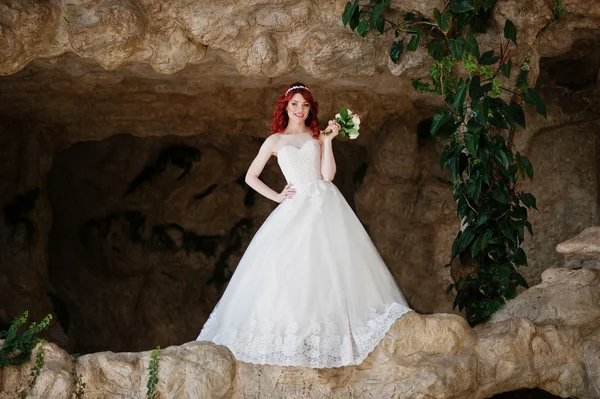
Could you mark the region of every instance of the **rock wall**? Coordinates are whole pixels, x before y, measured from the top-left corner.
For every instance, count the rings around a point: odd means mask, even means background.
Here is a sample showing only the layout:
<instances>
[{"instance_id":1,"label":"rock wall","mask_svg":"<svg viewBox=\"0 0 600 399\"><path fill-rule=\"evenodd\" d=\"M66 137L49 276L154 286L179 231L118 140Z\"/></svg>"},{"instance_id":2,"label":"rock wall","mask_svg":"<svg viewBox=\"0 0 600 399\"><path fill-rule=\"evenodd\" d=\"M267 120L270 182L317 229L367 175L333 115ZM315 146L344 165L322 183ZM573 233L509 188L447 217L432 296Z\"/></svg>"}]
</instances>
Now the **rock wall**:
<instances>
[{"instance_id":1,"label":"rock wall","mask_svg":"<svg viewBox=\"0 0 600 399\"><path fill-rule=\"evenodd\" d=\"M458 225L446 175L437 167L441 148L428 137L428 122L439 106L438 99L414 92L409 78L427 75L428 59L422 52L403 55L398 65L388 63L389 38L360 37L342 26L340 16L346 1L314 1L184 2L118 1L47 2L0 0L0 75L0 144L0 205L5 209L35 193L38 198L28 216L35 240L22 241L27 222L13 223L4 211L0 218L0 327L27 309L38 319L52 310L58 322L51 339L71 351L137 350L183 343L193 338L220 294L215 280L223 282L273 204L252 193L239 180L268 128L275 98L287 83L300 80L311 86L320 104L321 125L343 105L360 112L363 122L359 141L334 145L340 169L335 181L360 217L413 308L422 313L451 312L451 297L444 292L451 279L446 265ZM531 56L531 77L549 105L548 121L528 112L528 129L517 134L516 147L531 158L536 172L533 184L523 185L537 196L540 212L531 212L535 236L526 242L530 267L522 271L531 284L539 284L543 270L563 264L554 246L599 221L600 143L598 136L598 54L600 10L594 1L564 2L568 13L538 35L551 16L551 1L504 0L492 12L489 31L479 37L483 51L495 47L506 17L519 27L519 48L512 53L516 63ZM390 17L407 8L430 14L437 3L394 0ZM159 167L161 159L167 163L165 169L124 196L131 182L149 166ZM199 151L184 154L182 167L166 151L182 145ZM275 187L283 183L273 162L263 176Z\"/></svg>"},{"instance_id":2,"label":"rock wall","mask_svg":"<svg viewBox=\"0 0 600 399\"><path fill-rule=\"evenodd\" d=\"M52 211L47 196L47 181L45 177L52 165L52 153L48 151L48 136L32 133L24 123L5 119L0 124L0 203L2 207L0 218L0 330L6 330L11 320L28 309L31 319L40 320L47 314L53 311L52 295L55 291L49 281L48 270L48 239L51 227ZM56 323L50 330L48 338L62 345L66 343L64 332Z\"/></svg>"},{"instance_id":3,"label":"rock wall","mask_svg":"<svg viewBox=\"0 0 600 399\"><path fill-rule=\"evenodd\" d=\"M542 283L513 300L487 324L471 329L460 316L443 314L421 315L411 312L397 321L382 341L361 365L329 369L316 369L255 365L236 361L228 349L205 342L193 342L160 350L157 389L162 397L197 398L201 397L220 398L264 397L357 398L366 396L386 398L484 399L501 392L537 387L560 397L597 398L600 394L599 364L600 338L600 271L593 269L552 269L544 272ZM85 385L85 396L106 398L145 398L150 352L118 353L106 352L82 356L75 366ZM75 390L70 375L72 365L70 356L53 344L45 344L46 362L29 397L69 398ZM31 365L0 369L0 383L4 388L0 398L11 398L25 386Z\"/></svg>"}]
</instances>

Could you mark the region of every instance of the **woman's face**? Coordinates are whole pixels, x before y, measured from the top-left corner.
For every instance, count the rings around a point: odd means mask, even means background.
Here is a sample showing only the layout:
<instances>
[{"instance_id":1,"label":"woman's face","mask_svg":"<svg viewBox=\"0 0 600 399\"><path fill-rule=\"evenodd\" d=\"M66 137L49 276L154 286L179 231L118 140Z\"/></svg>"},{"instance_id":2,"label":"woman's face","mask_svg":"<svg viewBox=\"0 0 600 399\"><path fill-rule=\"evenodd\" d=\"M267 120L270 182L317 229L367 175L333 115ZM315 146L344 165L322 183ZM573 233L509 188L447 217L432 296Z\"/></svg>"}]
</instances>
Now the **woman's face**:
<instances>
[{"instance_id":1,"label":"woman's face","mask_svg":"<svg viewBox=\"0 0 600 399\"><path fill-rule=\"evenodd\" d=\"M288 115L290 121L305 121L309 115L310 107L310 103L299 93L295 93L288 103L286 108Z\"/></svg>"}]
</instances>

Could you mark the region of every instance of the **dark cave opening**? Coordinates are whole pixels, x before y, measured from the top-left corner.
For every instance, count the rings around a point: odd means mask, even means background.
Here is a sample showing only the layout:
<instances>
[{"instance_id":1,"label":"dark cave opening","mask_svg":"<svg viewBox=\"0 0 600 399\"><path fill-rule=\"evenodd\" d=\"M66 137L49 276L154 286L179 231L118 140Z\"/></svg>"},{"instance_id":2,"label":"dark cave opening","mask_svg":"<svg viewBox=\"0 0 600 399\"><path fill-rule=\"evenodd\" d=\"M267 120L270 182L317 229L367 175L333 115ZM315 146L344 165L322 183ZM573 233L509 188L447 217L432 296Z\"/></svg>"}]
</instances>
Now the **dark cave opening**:
<instances>
[{"instance_id":1,"label":"dark cave opening","mask_svg":"<svg viewBox=\"0 0 600 399\"><path fill-rule=\"evenodd\" d=\"M523 390L518 390L499 394L487 399L560 399L560 397L551 394L543 390L539 389L521 389ZM569 399L575 399L574 397Z\"/></svg>"}]
</instances>

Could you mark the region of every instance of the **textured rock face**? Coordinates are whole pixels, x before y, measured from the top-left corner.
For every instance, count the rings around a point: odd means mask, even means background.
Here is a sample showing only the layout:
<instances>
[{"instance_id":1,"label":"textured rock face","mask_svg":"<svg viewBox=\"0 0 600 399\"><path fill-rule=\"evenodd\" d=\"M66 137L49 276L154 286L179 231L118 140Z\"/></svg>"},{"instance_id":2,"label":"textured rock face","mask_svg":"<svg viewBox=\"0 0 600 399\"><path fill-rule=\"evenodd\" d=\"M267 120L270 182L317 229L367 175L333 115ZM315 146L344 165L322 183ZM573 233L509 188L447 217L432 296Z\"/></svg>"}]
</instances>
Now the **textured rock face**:
<instances>
[{"instance_id":1,"label":"textured rock face","mask_svg":"<svg viewBox=\"0 0 600 399\"><path fill-rule=\"evenodd\" d=\"M0 73L7 75L17 72L34 59L54 57L71 51L83 58L91 58L107 69L114 69L129 62L146 63L159 73L172 74L182 70L188 65L202 64L209 50L217 50L227 55L242 75L275 77L291 73L300 67L314 77L322 79L350 76L374 76L389 68L396 74L422 75L422 68L415 68L414 59L405 56L399 66L390 65L386 56L391 37L382 40L370 35L363 39L343 27L340 18L346 2L342 0L336 1L295 2L290 0L272 1L257 0L240 3L232 0L217 3L207 0L188 2L178 0L165 3L146 1L94 1L41 3L30 0L3 0L0 9L2 16ZM570 11L562 25L556 24L538 41L537 34L553 16L550 2L539 0L524 2L511 0L498 3L493 16L492 30L485 37L494 45L506 18L510 18L519 29L521 45L514 55L522 60L528 54L532 59L532 80L537 78L539 55L554 56L565 52L573 41L590 36L590 31L598 28L599 14L594 0L565 2L565 8ZM430 16L438 1L392 1L390 14L413 10ZM567 29L573 37L553 40ZM424 57L416 57L422 62L426 62Z\"/></svg>"},{"instance_id":2,"label":"textured rock face","mask_svg":"<svg viewBox=\"0 0 600 399\"><path fill-rule=\"evenodd\" d=\"M50 232L52 213L48 199L44 194L47 188L45 176L51 168L52 155L48 150L48 138L40 134L31 134L24 125L15 125L5 120L0 130L0 156L2 160L0 170L0 202L2 206L2 220L0 227L0 330L5 330L10 320L27 309L33 319L39 320L52 311L52 305L49 295L53 293L48 276L48 247L47 238ZM58 324L50 330L49 339L62 345L66 343L64 332Z\"/></svg>"},{"instance_id":3,"label":"textured rock face","mask_svg":"<svg viewBox=\"0 0 600 399\"><path fill-rule=\"evenodd\" d=\"M199 397L223 398L264 397L356 398L367 396L382 398L442 398L483 399L498 393L517 389L538 387L561 397L597 398L600 393L598 375L599 330L600 314L600 271L592 269L551 269L544 273L542 283L513 300L489 323L472 330L459 316L443 314L424 316L412 312L397 321L380 344L361 365L323 370L291 367L261 366L237 362L227 348L201 341L160 350L158 389L164 397L194 398ZM77 370L86 384L85 395L91 397L114 398L120 397L141 398L145 395L150 352L136 353L100 353L82 356L77 363ZM45 365L30 397L68 398L73 388L69 375L71 368L69 356L53 344L47 344ZM17 368L0 369L0 381L4 388L0 398L13 397L27 379L31 364Z\"/></svg>"},{"instance_id":4,"label":"textured rock face","mask_svg":"<svg viewBox=\"0 0 600 399\"><path fill-rule=\"evenodd\" d=\"M249 240L273 205L237 182L268 129L275 99L284 85L300 79L314 90L323 122L345 105L360 113L364 121L359 141L335 144L339 170L336 181L364 223L412 307L421 312L451 312L451 297L444 292L452 277L446 265L458 224L446 174L438 170L440 147L430 140L427 123L439 105L435 98L419 95L412 89L409 78L427 75L429 57L422 51L404 54L398 65L388 63L389 38L361 38L341 25L340 16L346 1L198 1L188 2L114 1L48 2L0 0L0 75L0 144L0 204L4 209L25 194L41 189L33 210L28 213L36 239L24 242L27 222L13 223L4 211L0 217L0 327L27 308L37 320L52 310L60 323L51 339L67 348L83 350L139 350L156 345L178 344L193 338L220 294L212 276L222 279L235 265ZM517 148L531 158L536 172L534 184L524 186L537 196L540 213L530 213L536 235L525 243L530 267L522 270L530 284L537 284L545 268L562 266L562 257L554 251L556 245L598 222L600 203L598 199L600 141L596 122L600 113L597 83L600 60L598 53L600 12L595 1L565 2L567 14L534 39L551 16L551 1L501 1L492 15L490 31L480 37L482 51L497 47L505 17L519 27L519 48L512 53L517 63L530 55L532 84L535 79L549 106L549 120L528 114L528 129L516 135ZM185 168L171 163L160 176L123 197L136 174L158 161L160 153L176 143L199 149L201 161L190 160L190 173L179 179ZM413 8L429 15L438 2L394 1L392 13ZM263 176L275 188L283 182L273 163Z\"/></svg>"},{"instance_id":5,"label":"textured rock face","mask_svg":"<svg viewBox=\"0 0 600 399\"><path fill-rule=\"evenodd\" d=\"M600 227L590 227L581 232L578 236L557 245L557 251L566 257L566 267L587 267L600 268Z\"/></svg>"}]
</instances>

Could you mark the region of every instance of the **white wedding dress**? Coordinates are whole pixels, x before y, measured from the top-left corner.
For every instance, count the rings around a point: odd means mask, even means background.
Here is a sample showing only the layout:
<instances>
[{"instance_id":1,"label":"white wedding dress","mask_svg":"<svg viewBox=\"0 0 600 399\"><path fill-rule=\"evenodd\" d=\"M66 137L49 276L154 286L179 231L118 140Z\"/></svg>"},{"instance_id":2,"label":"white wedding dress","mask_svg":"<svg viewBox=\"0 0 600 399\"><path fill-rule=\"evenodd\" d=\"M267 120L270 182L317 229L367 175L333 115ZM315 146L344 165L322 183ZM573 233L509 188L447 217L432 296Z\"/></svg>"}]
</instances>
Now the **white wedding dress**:
<instances>
[{"instance_id":1,"label":"white wedding dress","mask_svg":"<svg viewBox=\"0 0 600 399\"><path fill-rule=\"evenodd\" d=\"M317 140L310 140L300 148L288 145L279 150L278 163L287 180L296 190L295 196L282 202L270 215L252 239L223 295L205 324L197 340L208 341L228 347L237 359L245 362L286 366L303 366L315 368L334 367L360 364L380 341L395 321L410 310L395 281L360 222L335 185L322 179L320 172L320 146Z\"/></svg>"}]
</instances>

